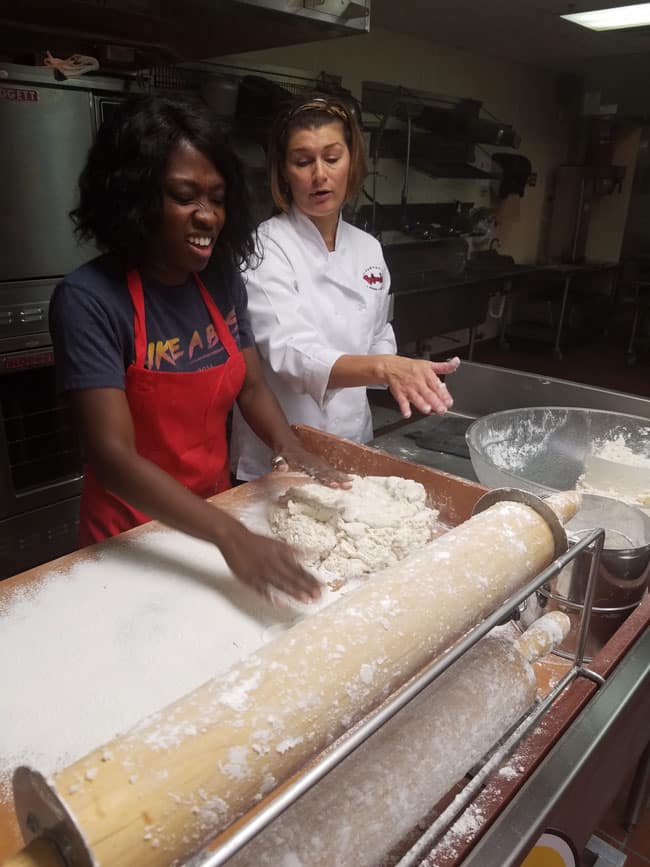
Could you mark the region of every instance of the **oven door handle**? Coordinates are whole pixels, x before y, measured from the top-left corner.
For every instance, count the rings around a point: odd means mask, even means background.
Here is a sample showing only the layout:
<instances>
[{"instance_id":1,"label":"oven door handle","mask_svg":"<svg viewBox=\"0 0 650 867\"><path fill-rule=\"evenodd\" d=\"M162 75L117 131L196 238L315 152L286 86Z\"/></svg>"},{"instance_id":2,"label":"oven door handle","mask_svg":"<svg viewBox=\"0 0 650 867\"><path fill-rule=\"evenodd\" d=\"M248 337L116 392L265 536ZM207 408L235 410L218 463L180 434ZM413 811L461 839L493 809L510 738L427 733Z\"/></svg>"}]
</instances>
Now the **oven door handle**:
<instances>
[{"instance_id":1,"label":"oven door handle","mask_svg":"<svg viewBox=\"0 0 650 867\"><path fill-rule=\"evenodd\" d=\"M19 321L24 324L42 321L44 318L44 311L42 307L32 308L24 310L20 310L18 314Z\"/></svg>"}]
</instances>

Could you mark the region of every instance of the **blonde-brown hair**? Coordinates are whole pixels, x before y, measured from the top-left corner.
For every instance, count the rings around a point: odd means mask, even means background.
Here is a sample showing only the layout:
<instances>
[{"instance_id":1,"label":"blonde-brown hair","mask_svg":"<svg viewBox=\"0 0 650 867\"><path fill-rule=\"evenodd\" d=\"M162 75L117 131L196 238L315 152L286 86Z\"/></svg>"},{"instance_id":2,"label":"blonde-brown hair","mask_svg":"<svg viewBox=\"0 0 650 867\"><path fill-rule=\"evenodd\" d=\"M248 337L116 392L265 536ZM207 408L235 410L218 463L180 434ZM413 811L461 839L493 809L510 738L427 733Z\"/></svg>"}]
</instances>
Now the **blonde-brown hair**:
<instances>
[{"instance_id":1,"label":"blonde-brown hair","mask_svg":"<svg viewBox=\"0 0 650 867\"><path fill-rule=\"evenodd\" d=\"M271 131L268 148L268 159L270 187L273 200L277 208L284 212L289 212L291 205L291 193L284 175L284 167L289 136L298 129L318 128L337 121L342 124L346 143L350 154L350 167L346 192L346 200L353 199L360 191L367 172L365 149L362 133L356 118L344 101L335 97L316 93L309 96L302 96L294 101L276 118Z\"/></svg>"}]
</instances>

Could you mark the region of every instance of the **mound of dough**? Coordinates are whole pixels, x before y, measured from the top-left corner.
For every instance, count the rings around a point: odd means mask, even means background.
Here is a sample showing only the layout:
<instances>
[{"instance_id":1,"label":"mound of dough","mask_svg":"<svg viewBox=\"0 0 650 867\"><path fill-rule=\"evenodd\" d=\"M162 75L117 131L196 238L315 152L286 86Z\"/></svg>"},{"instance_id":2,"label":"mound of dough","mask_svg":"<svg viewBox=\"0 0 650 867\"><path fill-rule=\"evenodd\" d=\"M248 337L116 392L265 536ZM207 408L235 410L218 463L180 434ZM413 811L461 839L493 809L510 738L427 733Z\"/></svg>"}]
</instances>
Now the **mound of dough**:
<instances>
[{"instance_id":1,"label":"mound of dough","mask_svg":"<svg viewBox=\"0 0 650 867\"><path fill-rule=\"evenodd\" d=\"M426 492L422 484L398 477L353 476L351 489L332 489L316 483L291 487L279 501L270 507L271 528L275 534L303 552L305 563L310 566L324 569L344 579L355 578L362 574L377 571L397 562L430 541L437 526L438 510L426 507Z\"/></svg>"}]
</instances>

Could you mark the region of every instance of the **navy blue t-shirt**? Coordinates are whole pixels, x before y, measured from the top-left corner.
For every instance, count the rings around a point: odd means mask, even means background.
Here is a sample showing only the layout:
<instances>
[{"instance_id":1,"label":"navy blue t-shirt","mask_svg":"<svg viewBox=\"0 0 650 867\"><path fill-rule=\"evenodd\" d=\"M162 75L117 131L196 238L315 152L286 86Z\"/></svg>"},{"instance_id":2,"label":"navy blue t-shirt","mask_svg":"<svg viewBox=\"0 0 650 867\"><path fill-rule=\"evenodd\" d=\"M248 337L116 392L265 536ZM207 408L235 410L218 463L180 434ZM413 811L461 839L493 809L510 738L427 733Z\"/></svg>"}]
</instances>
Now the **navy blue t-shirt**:
<instances>
[{"instance_id":1,"label":"navy blue t-shirt","mask_svg":"<svg viewBox=\"0 0 650 867\"><path fill-rule=\"evenodd\" d=\"M49 315L57 368L57 382L59 391L107 387L124 388L126 369L134 362L134 311L127 285L124 266L114 254L106 254L87 263L68 275L55 289L50 306ZM226 362L228 356L213 326L210 315L194 279L190 277L184 285L172 287L143 279L147 345L145 367L151 370L182 373L216 367ZM247 308L246 290L241 275L233 269L211 264L200 277L227 323L237 344L243 349L254 344Z\"/></svg>"}]
</instances>

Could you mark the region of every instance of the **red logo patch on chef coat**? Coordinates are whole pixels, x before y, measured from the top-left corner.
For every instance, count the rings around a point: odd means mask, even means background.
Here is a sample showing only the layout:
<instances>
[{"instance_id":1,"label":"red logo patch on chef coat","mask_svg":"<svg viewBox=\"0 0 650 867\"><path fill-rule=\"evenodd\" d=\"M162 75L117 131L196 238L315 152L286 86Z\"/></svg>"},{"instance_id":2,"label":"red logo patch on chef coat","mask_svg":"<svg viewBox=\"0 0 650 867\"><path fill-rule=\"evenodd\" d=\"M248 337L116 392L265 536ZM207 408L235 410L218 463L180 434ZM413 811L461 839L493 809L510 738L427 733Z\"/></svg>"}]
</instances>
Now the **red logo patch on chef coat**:
<instances>
[{"instance_id":1,"label":"red logo patch on chef coat","mask_svg":"<svg viewBox=\"0 0 650 867\"><path fill-rule=\"evenodd\" d=\"M384 280L383 275L383 269L379 266L371 266L364 271L363 280L373 289L378 290L382 289Z\"/></svg>"}]
</instances>

